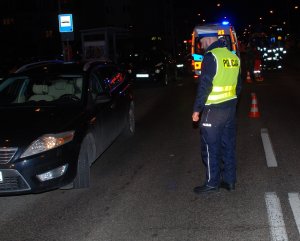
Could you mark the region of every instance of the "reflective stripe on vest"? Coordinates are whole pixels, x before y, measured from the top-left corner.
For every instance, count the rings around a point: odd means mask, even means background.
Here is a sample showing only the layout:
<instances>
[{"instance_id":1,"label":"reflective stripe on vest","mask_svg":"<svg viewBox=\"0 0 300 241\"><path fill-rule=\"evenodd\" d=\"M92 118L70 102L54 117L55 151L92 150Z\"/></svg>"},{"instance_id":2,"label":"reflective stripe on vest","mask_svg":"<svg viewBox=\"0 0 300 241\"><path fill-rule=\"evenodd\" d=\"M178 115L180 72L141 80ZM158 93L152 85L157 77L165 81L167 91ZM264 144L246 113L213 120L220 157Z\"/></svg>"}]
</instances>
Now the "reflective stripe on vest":
<instances>
[{"instance_id":1,"label":"reflective stripe on vest","mask_svg":"<svg viewBox=\"0 0 300 241\"><path fill-rule=\"evenodd\" d=\"M214 86L212 90L212 92L216 92L229 91L235 90L235 87L233 86Z\"/></svg>"},{"instance_id":2,"label":"reflective stripe on vest","mask_svg":"<svg viewBox=\"0 0 300 241\"><path fill-rule=\"evenodd\" d=\"M217 66L216 73L212 82L213 86L212 90L207 99L206 105L222 103L231 99L237 98L236 93L236 88L239 71L240 66L240 62L238 57L226 48L217 48L210 51L213 55L215 57Z\"/></svg>"},{"instance_id":3,"label":"reflective stripe on vest","mask_svg":"<svg viewBox=\"0 0 300 241\"><path fill-rule=\"evenodd\" d=\"M235 93L236 95L236 88L232 86L225 86L229 88L226 90L220 90L224 88L222 87L217 87L216 86L217 91L212 91L212 93L208 96L208 100L211 101L218 101L214 103L218 103L223 102L221 101L225 99L227 100L231 99L236 98ZM211 94L214 92L215 92L215 94ZM213 88L214 90L215 88L215 87Z\"/></svg>"}]
</instances>

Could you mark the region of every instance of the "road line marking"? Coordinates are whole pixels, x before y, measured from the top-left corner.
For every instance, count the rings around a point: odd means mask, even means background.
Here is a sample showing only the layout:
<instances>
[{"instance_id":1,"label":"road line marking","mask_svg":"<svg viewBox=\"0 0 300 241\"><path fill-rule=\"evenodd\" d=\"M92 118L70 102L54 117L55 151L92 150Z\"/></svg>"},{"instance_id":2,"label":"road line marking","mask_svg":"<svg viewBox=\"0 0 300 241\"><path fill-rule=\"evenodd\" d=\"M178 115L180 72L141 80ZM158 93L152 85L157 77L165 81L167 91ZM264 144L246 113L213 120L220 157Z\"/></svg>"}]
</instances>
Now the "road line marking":
<instances>
[{"instance_id":1,"label":"road line marking","mask_svg":"<svg viewBox=\"0 0 300 241\"><path fill-rule=\"evenodd\" d=\"M300 234L300 201L299 194L297 193L289 193L288 196L289 196L289 200L292 211L294 216L295 222L296 222L299 234Z\"/></svg>"},{"instance_id":2,"label":"road line marking","mask_svg":"<svg viewBox=\"0 0 300 241\"><path fill-rule=\"evenodd\" d=\"M271 238L272 241L288 241L288 238L283 217L280 201L275 192L267 192L269 193L265 193L265 200L267 208L269 222Z\"/></svg>"},{"instance_id":3,"label":"road line marking","mask_svg":"<svg viewBox=\"0 0 300 241\"><path fill-rule=\"evenodd\" d=\"M266 157L266 159L268 167L277 167L277 163L276 159L271 142L270 137L269 139L268 129L264 128L262 129L261 130L261 136L263 144Z\"/></svg>"}]
</instances>

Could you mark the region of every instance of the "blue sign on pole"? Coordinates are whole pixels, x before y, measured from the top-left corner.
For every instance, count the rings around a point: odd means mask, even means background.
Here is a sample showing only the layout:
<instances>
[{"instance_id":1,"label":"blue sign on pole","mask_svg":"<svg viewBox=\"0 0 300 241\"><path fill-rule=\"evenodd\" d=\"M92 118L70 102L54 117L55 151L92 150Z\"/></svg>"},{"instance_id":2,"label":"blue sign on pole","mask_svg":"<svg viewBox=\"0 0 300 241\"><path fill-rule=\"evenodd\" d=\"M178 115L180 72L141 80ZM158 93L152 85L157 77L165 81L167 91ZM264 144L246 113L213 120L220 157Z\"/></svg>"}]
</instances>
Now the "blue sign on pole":
<instances>
[{"instance_id":1,"label":"blue sign on pole","mask_svg":"<svg viewBox=\"0 0 300 241\"><path fill-rule=\"evenodd\" d=\"M59 31L62 32L73 32L73 21L72 14L60 14L58 15L59 21Z\"/></svg>"}]
</instances>

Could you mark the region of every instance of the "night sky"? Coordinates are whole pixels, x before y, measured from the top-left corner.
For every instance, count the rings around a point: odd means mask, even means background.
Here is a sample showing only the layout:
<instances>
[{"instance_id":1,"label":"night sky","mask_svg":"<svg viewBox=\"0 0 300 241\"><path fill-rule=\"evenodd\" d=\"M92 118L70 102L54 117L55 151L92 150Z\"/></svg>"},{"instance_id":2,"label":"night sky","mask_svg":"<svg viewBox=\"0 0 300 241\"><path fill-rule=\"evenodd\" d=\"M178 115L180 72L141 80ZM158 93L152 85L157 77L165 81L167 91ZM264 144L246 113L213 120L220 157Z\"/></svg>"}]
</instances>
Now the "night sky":
<instances>
[{"instance_id":1,"label":"night sky","mask_svg":"<svg viewBox=\"0 0 300 241\"><path fill-rule=\"evenodd\" d=\"M285 27L289 32L299 40L300 36L300 10L293 7L300 5L300 0L285 0L277 1L269 0L233 1L215 0L153 0L149 1L141 0L52 0L43 1L29 0L1 0L0 9L2 24L0 24L0 51L6 59L20 55L29 56L36 56L54 54L60 54L61 41L57 26L58 3L61 2L61 10L74 13L75 39L73 43L75 49L80 49L80 37L78 33L81 29L111 26L124 26L123 16L118 16L114 11L123 11L124 4L130 5L129 17L128 26L132 25L131 31L138 29L136 36L145 36L162 35L166 41L167 48L172 45L179 49L184 41L190 39L192 31L195 25L206 23L219 22L225 18L235 27L238 37L250 26L254 31L262 26L267 28L272 25ZM37 5L43 9L37 12ZM107 11L111 4L113 11ZM7 20L15 20L7 25ZM52 37L45 37L49 32ZM66 6L71 6L70 11ZM165 11L166 5L169 11ZM273 10L272 15L269 10ZM259 17L264 17L260 21Z\"/></svg>"},{"instance_id":2,"label":"night sky","mask_svg":"<svg viewBox=\"0 0 300 241\"><path fill-rule=\"evenodd\" d=\"M194 20L195 19L200 22L204 18L209 22L215 22L221 20L225 15L229 21L238 29L242 29L249 25L257 24L259 21L259 17L263 17L264 24L282 24L283 22L288 20L288 17L295 19L296 17L300 22L299 15L299 8L297 12L293 9L293 6L298 5L299 7L299 0L295 0L275 1L268 0L236 1L237 0L229 1L221 1L211 0L207 1L195 0L187 0L183 1L175 1L176 10L185 12L185 18ZM198 18L194 18L198 13L202 14ZM217 7L217 3L221 3L221 7ZM270 12L270 9L274 11L272 15Z\"/></svg>"}]
</instances>

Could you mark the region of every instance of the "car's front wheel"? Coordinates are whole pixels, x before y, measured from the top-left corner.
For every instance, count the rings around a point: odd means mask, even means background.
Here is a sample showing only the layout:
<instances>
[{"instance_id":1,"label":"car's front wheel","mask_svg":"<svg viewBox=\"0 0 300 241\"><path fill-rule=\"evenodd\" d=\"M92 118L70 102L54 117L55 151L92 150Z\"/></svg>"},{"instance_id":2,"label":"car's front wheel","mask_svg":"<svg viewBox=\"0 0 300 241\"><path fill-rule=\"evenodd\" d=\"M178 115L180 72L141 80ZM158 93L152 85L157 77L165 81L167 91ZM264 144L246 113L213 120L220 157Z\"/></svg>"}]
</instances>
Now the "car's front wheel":
<instances>
[{"instance_id":1,"label":"car's front wheel","mask_svg":"<svg viewBox=\"0 0 300 241\"><path fill-rule=\"evenodd\" d=\"M95 159L96 152L94 143L93 138L91 135L87 135L84 139L81 145L80 151L78 159L77 174L73 182L73 188L88 188L90 185L90 167L93 162Z\"/></svg>"}]
</instances>

